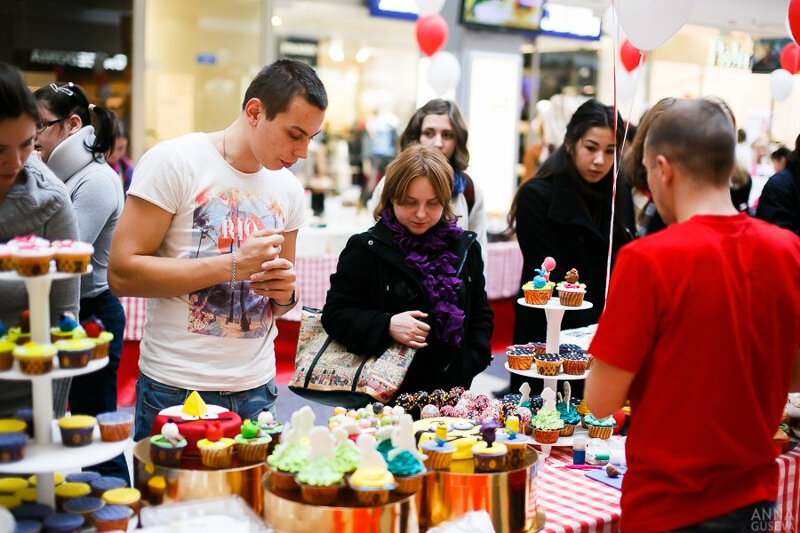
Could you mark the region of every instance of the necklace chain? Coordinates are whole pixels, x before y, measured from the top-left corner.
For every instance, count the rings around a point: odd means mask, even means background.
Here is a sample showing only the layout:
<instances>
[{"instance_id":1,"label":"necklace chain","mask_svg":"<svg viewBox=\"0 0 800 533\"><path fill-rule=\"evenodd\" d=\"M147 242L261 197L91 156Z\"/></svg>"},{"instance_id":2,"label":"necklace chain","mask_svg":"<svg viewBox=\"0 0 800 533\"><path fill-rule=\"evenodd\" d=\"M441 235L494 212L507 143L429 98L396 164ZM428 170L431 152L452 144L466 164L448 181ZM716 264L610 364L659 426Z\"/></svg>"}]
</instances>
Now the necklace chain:
<instances>
[{"instance_id":1,"label":"necklace chain","mask_svg":"<svg viewBox=\"0 0 800 533\"><path fill-rule=\"evenodd\" d=\"M226 127L223 131L222 144L223 153L223 157L226 162L228 162L228 160L226 150L226 133L227 129Z\"/></svg>"}]
</instances>

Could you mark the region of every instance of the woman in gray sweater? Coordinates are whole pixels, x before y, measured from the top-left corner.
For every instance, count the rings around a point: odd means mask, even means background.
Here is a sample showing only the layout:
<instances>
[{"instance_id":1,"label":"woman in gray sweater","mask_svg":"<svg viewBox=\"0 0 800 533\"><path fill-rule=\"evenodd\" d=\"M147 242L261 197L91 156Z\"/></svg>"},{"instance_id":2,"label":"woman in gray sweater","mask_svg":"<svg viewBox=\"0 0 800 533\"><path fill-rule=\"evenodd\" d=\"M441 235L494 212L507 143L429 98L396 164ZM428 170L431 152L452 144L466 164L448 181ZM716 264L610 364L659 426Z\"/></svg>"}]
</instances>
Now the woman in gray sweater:
<instances>
[{"instance_id":1,"label":"woman in gray sweater","mask_svg":"<svg viewBox=\"0 0 800 533\"><path fill-rule=\"evenodd\" d=\"M39 118L35 102L17 69L0 61L0 243L4 243L16 236L34 234L49 240L78 239L78 230L74 212L65 186L37 157L32 156L36 127ZM25 287L21 282L0 281L0 318L7 327L15 325L20 314L29 306ZM79 281L74 279L53 282L50 294L50 319L52 324L56 324L61 313L68 311L78 314ZM0 418L11 416L17 409L31 407L31 388L28 382L0 382ZM53 389L55 414L60 417L65 411L69 380L55 380Z\"/></svg>"}]
</instances>

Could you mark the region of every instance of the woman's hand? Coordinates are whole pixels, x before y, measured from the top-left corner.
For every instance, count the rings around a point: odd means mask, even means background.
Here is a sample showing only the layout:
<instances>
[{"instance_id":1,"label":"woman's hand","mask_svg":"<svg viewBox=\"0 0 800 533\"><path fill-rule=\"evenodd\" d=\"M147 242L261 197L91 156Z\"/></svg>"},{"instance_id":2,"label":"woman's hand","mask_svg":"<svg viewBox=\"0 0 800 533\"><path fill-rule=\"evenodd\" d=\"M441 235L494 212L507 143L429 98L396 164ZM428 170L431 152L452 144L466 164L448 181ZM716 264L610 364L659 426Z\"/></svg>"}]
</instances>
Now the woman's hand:
<instances>
[{"instance_id":1,"label":"woman's hand","mask_svg":"<svg viewBox=\"0 0 800 533\"><path fill-rule=\"evenodd\" d=\"M389 331L390 335L395 341L413 348L423 348L427 346L426 339L427 335L430 330L430 325L416 319L421 318L425 318L429 315L418 310L401 313L392 316L390 320L390 326Z\"/></svg>"}]
</instances>

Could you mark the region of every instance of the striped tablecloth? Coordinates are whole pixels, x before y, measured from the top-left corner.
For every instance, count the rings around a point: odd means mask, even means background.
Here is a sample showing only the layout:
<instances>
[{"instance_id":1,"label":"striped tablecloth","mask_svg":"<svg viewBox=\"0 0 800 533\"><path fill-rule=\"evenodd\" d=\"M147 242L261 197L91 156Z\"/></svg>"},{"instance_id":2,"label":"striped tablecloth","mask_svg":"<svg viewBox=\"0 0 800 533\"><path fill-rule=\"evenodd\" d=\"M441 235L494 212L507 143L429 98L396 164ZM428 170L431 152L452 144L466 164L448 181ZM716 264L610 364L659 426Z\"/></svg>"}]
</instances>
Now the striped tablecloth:
<instances>
[{"instance_id":1,"label":"striped tablecloth","mask_svg":"<svg viewBox=\"0 0 800 533\"><path fill-rule=\"evenodd\" d=\"M327 292L330 287L329 277L336 269L338 262L338 256L329 254L316 257L297 257L295 266L300 297L299 305L281 319L296 321L300 321L300 312L303 306L321 309L324 305ZM518 293L522 264L522 257L517 242L489 243L486 287L488 298L492 300L513 297ZM126 314L125 340L141 340L145 317L145 300L140 298L120 298Z\"/></svg>"},{"instance_id":2,"label":"striped tablecloth","mask_svg":"<svg viewBox=\"0 0 800 533\"><path fill-rule=\"evenodd\" d=\"M540 467L537 481L538 491L538 503L546 513L547 521L543 531L550 533L565 533L614 532L619 530L620 509L619 505L620 491L586 477L582 471L560 468L556 465L572 464L571 448L553 448L550 455ZM779 487L773 532L795 532L800 530L798 518L800 511L800 446L776 458L779 468Z\"/></svg>"}]
</instances>

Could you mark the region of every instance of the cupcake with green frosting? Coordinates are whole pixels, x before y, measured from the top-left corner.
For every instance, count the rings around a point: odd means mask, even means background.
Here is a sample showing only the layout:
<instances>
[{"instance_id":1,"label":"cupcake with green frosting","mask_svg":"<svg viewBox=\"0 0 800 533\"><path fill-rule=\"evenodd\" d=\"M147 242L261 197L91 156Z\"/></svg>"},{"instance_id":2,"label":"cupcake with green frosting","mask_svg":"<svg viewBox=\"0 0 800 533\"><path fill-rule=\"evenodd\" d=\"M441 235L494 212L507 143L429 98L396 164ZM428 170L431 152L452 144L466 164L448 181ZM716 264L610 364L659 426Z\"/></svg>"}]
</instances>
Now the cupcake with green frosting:
<instances>
[{"instance_id":1,"label":"cupcake with green frosting","mask_svg":"<svg viewBox=\"0 0 800 533\"><path fill-rule=\"evenodd\" d=\"M584 422L587 426L589 431L589 437L592 438L608 439L612 435L614 426L617 424L612 415L602 419L595 418L591 413L584 416Z\"/></svg>"},{"instance_id":2,"label":"cupcake with green frosting","mask_svg":"<svg viewBox=\"0 0 800 533\"><path fill-rule=\"evenodd\" d=\"M550 444L554 443L558 440L559 435L565 424L556 408L541 408L533 419L531 423L534 430L534 439L538 442L544 444Z\"/></svg>"},{"instance_id":3,"label":"cupcake with green frosting","mask_svg":"<svg viewBox=\"0 0 800 533\"><path fill-rule=\"evenodd\" d=\"M344 476L337 465L335 459L323 456L319 456L308 463L296 474L296 482L300 486L302 499L307 503L315 505L330 505L334 503L340 489L344 484Z\"/></svg>"},{"instance_id":4,"label":"cupcake with green frosting","mask_svg":"<svg viewBox=\"0 0 800 533\"><path fill-rule=\"evenodd\" d=\"M347 441L336 448L334 456L334 461L337 469L344 474L350 474L358 468L361 460L361 453L354 443L348 439Z\"/></svg>"},{"instance_id":5,"label":"cupcake with green frosting","mask_svg":"<svg viewBox=\"0 0 800 533\"><path fill-rule=\"evenodd\" d=\"M574 406L565 402L559 402L556 408L560 416L564 423L564 428L560 431L560 436L570 436L574 434L575 427L581 422L581 418Z\"/></svg>"},{"instance_id":6,"label":"cupcake with green frosting","mask_svg":"<svg viewBox=\"0 0 800 533\"><path fill-rule=\"evenodd\" d=\"M267 457L267 462L272 471L271 478L274 489L287 490L296 490L299 488L296 482L295 476L302 468L308 464L308 452L300 443L286 442L276 446L272 454Z\"/></svg>"}]
</instances>

